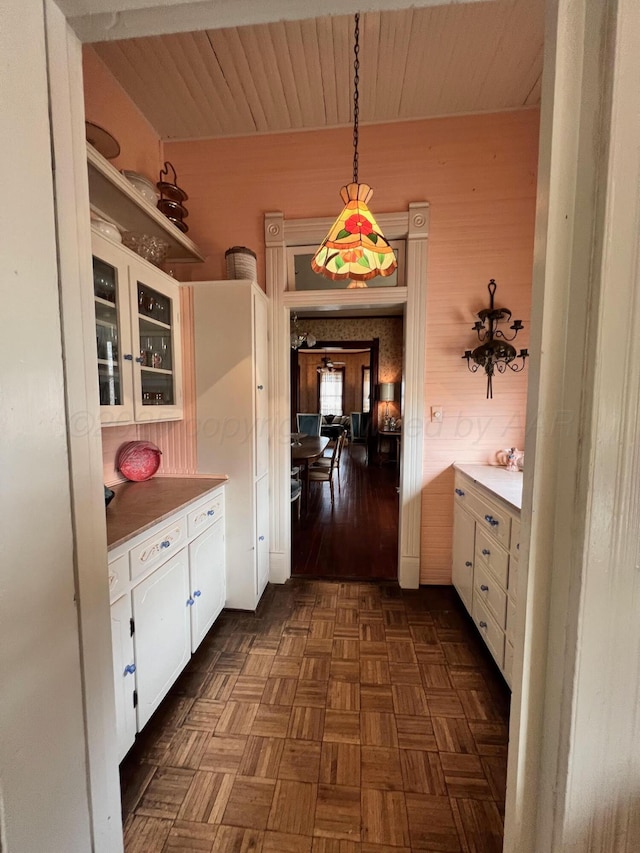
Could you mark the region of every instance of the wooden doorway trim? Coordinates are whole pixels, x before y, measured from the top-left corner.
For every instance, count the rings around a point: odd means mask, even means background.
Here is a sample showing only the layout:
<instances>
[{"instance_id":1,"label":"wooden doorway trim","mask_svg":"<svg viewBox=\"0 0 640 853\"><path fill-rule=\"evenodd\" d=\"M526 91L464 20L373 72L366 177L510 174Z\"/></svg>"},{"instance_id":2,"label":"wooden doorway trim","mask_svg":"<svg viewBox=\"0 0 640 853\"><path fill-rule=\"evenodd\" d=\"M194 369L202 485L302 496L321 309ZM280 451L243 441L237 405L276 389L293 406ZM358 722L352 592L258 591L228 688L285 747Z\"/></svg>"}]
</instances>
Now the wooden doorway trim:
<instances>
[{"instance_id":1,"label":"wooden doorway trim","mask_svg":"<svg viewBox=\"0 0 640 853\"><path fill-rule=\"evenodd\" d=\"M406 286L348 290L287 291L287 247L319 244L333 222L330 218L285 221L282 213L265 214L266 283L270 314L270 418L272 424L270 454L271 490L270 581L284 583L291 575L290 463L291 384L290 313L307 309L344 311L352 308L385 309L402 306L404 310L403 403L403 453L400 471L398 582L403 588L418 588L420 580L421 496L423 474L424 385L428 233L429 211L427 202L411 203L405 212L378 215L377 219L387 239L406 240Z\"/></svg>"}]
</instances>

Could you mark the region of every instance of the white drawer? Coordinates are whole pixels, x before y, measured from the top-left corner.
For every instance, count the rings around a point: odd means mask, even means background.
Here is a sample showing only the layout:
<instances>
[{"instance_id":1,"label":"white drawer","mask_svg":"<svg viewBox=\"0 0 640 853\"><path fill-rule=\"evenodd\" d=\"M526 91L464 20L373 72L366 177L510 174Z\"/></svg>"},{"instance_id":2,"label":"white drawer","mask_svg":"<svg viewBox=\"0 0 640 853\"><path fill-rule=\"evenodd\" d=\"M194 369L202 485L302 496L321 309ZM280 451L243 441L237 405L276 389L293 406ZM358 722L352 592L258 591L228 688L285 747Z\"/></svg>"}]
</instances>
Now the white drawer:
<instances>
[{"instance_id":1,"label":"white drawer","mask_svg":"<svg viewBox=\"0 0 640 853\"><path fill-rule=\"evenodd\" d=\"M506 629L506 638L509 643L513 644L515 635L516 611L516 604L510 597L507 602Z\"/></svg>"},{"instance_id":2,"label":"white drawer","mask_svg":"<svg viewBox=\"0 0 640 853\"><path fill-rule=\"evenodd\" d=\"M160 528L151 536L138 546L130 550L129 554L130 562L130 576L132 581L139 577L149 569L156 566L176 553L187 540L187 526L186 517L181 516L172 524Z\"/></svg>"},{"instance_id":3,"label":"white drawer","mask_svg":"<svg viewBox=\"0 0 640 853\"><path fill-rule=\"evenodd\" d=\"M113 603L125 590L128 584L129 579L128 572L128 554L124 553L112 561L108 563L108 573L109 587L110 603Z\"/></svg>"},{"instance_id":4,"label":"white drawer","mask_svg":"<svg viewBox=\"0 0 640 853\"><path fill-rule=\"evenodd\" d=\"M191 511L187 516L188 528L188 536L191 538L205 529L222 517L224 513L224 492L220 490L209 497L208 500L199 505L197 509Z\"/></svg>"},{"instance_id":5,"label":"white drawer","mask_svg":"<svg viewBox=\"0 0 640 853\"><path fill-rule=\"evenodd\" d=\"M473 610L473 619L481 635L500 669L502 670L504 661L504 652L505 638L504 631L500 628L483 603L475 594L474 589Z\"/></svg>"},{"instance_id":6,"label":"white drawer","mask_svg":"<svg viewBox=\"0 0 640 853\"><path fill-rule=\"evenodd\" d=\"M519 519L513 518L511 526L510 549L511 553L519 559L520 543L520 538L521 524Z\"/></svg>"},{"instance_id":7,"label":"white drawer","mask_svg":"<svg viewBox=\"0 0 640 853\"><path fill-rule=\"evenodd\" d=\"M504 664L503 671L504 677L510 688L512 684L513 658L514 652L513 646L508 640L505 644Z\"/></svg>"},{"instance_id":8,"label":"white drawer","mask_svg":"<svg viewBox=\"0 0 640 853\"><path fill-rule=\"evenodd\" d=\"M508 589L509 597L513 599L514 601L517 600L517 589L518 581L519 561L511 555L509 561L509 568Z\"/></svg>"},{"instance_id":9,"label":"white drawer","mask_svg":"<svg viewBox=\"0 0 640 853\"><path fill-rule=\"evenodd\" d=\"M475 551L476 557L476 566L480 563L484 564L495 576L498 581L503 588L507 589L508 578L509 556L507 551L502 547L477 524L476 529Z\"/></svg>"},{"instance_id":10,"label":"white drawer","mask_svg":"<svg viewBox=\"0 0 640 853\"><path fill-rule=\"evenodd\" d=\"M474 596L481 600L496 620L498 626L504 629L506 625L507 597L506 593L497 583L492 575L479 563L477 562L474 573Z\"/></svg>"},{"instance_id":11,"label":"white drawer","mask_svg":"<svg viewBox=\"0 0 640 853\"><path fill-rule=\"evenodd\" d=\"M479 521L479 527L487 531L494 537L500 541L507 550L510 546L511 518L509 514L490 502L483 500L481 506L475 508Z\"/></svg>"},{"instance_id":12,"label":"white drawer","mask_svg":"<svg viewBox=\"0 0 640 853\"><path fill-rule=\"evenodd\" d=\"M454 491L454 505L462 505L471 510L474 499L477 501L477 496L469 485L460 477L456 475Z\"/></svg>"}]
</instances>

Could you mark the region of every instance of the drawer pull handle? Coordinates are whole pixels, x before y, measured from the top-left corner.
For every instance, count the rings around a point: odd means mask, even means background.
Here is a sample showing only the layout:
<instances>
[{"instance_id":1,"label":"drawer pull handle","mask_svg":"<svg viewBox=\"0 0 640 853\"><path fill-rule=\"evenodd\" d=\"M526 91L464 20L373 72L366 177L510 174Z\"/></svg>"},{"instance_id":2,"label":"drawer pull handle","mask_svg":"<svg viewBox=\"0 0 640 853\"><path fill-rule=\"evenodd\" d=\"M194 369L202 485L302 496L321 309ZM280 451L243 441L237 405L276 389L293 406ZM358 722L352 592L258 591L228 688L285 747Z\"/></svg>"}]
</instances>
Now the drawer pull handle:
<instances>
[{"instance_id":1,"label":"drawer pull handle","mask_svg":"<svg viewBox=\"0 0 640 853\"><path fill-rule=\"evenodd\" d=\"M497 526L500 522L494 518L490 515L485 515L485 520L492 526Z\"/></svg>"},{"instance_id":2,"label":"drawer pull handle","mask_svg":"<svg viewBox=\"0 0 640 853\"><path fill-rule=\"evenodd\" d=\"M207 516L212 516L215 514L215 510L211 509L210 508L207 512Z\"/></svg>"},{"instance_id":3,"label":"drawer pull handle","mask_svg":"<svg viewBox=\"0 0 640 853\"><path fill-rule=\"evenodd\" d=\"M489 556L491 552L487 549L482 549L482 554L486 556Z\"/></svg>"},{"instance_id":4,"label":"drawer pull handle","mask_svg":"<svg viewBox=\"0 0 640 853\"><path fill-rule=\"evenodd\" d=\"M470 567L472 566L472 562L470 561L466 561L465 564L466 567Z\"/></svg>"},{"instance_id":5,"label":"drawer pull handle","mask_svg":"<svg viewBox=\"0 0 640 853\"><path fill-rule=\"evenodd\" d=\"M196 597L200 597L202 594L200 590L196 590L193 592L193 596Z\"/></svg>"},{"instance_id":6,"label":"drawer pull handle","mask_svg":"<svg viewBox=\"0 0 640 853\"><path fill-rule=\"evenodd\" d=\"M519 541L516 546L516 549L519 550L520 546L520 545Z\"/></svg>"},{"instance_id":7,"label":"drawer pull handle","mask_svg":"<svg viewBox=\"0 0 640 853\"><path fill-rule=\"evenodd\" d=\"M486 592L490 591L489 590L489 588L487 585L483 584L480 587L481 591Z\"/></svg>"},{"instance_id":8,"label":"drawer pull handle","mask_svg":"<svg viewBox=\"0 0 640 853\"><path fill-rule=\"evenodd\" d=\"M465 492L462 490L458 488L456 488L455 491L456 494L461 497L465 495Z\"/></svg>"},{"instance_id":9,"label":"drawer pull handle","mask_svg":"<svg viewBox=\"0 0 640 853\"><path fill-rule=\"evenodd\" d=\"M193 598L192 599L191 597L187 599L186 605L189 606L193 606L195 602Z\"/></svg>"},{"instance_id":10,"label":"drawer pull handle","mask_svg":"<svg viewBox=\"0 0 640 853\"><path fill-rule=\"evenodd\" d=\"M129 664L125 666L124 671L124 675L130 674L134 674L136 671L136 665L134 664Z\"/></svg>"},{"instance_id":11,"label":"drawer pull handle","mask_svg":"<svg viewBox=\"0 0 640 853\"><path fill-rule=\"evenodd\" d=\"M169 540L163 540L160 545L161 549L165 549L169 547L170 547L171 543Z\"/></svg>"},{"instance_id":12,"label":"drawer pull handle","mask_svg":"<svg viewBox=\"0 0 640 853\"><path fill-rule=\"evenodd\" d=\"M483 629L485 629L488 627L486 622L482 620L479 623L479 627Z\"/></svg>"}]
</instances>

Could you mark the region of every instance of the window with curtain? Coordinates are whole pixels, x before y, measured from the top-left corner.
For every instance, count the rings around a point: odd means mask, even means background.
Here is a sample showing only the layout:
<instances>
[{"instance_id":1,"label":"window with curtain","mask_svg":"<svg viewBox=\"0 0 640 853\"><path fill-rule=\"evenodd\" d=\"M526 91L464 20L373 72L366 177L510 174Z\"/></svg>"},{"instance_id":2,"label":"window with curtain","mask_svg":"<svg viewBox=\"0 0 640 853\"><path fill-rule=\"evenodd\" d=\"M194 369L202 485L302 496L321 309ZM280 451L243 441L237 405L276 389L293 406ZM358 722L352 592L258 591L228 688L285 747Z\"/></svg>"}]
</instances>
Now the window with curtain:
<instances>
[{"instance_id":1,"label":"window with curtain","mask_svg":"<svg viewBox=\"0 0 640 853\"><path fill-rule=\"evenodd\" d=\"M344 368L340 369L335 369L331 372L324 372L319 374L319 412L323 415L331 414L336 415L343 415L344 383Z\"/></svg>"},{"instance_id":2,"label":"window with curtain","mask_svg":"<svg viewBox=\"0 0 640 853\"><path fill-rule=\"evenodd\" d=\"M371 383L370 382L370 367L362 366L362 411L366 413L370 412L371 405L370 398Z\"/></svg>"}]
</instances>

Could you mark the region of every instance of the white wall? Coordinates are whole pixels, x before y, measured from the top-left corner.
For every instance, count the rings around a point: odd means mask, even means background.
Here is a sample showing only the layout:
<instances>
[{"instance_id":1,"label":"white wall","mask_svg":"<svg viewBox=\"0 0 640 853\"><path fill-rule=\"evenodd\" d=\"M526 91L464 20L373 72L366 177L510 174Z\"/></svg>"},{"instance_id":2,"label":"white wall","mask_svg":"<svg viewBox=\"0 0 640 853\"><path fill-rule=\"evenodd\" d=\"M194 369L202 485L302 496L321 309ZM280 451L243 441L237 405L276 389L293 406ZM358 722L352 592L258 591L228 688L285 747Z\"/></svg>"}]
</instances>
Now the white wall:
<instances>
[{"instance_id":1,"label":"white wall","mask_svg":"<svg viewBox=\"0 0 640 853\"><path fill-rule=\"evenodd\" d=\"M7 853L84 853L91 850L77 613L75 599L72 537L53 199L43 9L40 0L3 0L0 33L0 108L4 198L12 203L0 206L2 273L0 279L3 319L0 341L0 524L0 793L1 849Z\"/></svg>"}]
</instances>

